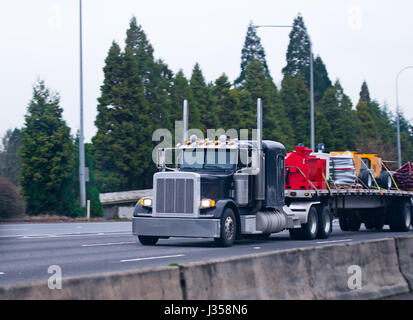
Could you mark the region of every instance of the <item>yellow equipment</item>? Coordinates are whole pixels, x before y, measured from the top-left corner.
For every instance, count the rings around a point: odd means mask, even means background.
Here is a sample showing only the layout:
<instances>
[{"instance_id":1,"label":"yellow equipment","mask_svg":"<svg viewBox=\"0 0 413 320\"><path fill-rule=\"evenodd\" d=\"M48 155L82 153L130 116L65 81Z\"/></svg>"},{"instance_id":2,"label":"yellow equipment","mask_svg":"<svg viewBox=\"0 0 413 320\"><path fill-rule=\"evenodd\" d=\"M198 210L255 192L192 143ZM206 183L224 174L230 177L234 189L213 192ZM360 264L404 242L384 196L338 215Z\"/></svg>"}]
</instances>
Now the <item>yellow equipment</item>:
<instances>
[{"instance_id":1,"label":"yellow equipment","mask_svg":"<svg viewBox=\"0 0 413 320\"><path fill-rule=\"evenodd\" d=\"M382 159L376 154L360 154L351 150L350 153L354 156L354 160L356 169L356 173L359 178L370 188L376 184L377 184L381 187L388 189L391 189L393 183L391 175L383 166ZM337 152L331 152L330 155L340 155L346 153L342 151ZM373 184L373 178L377 182Z\"/></svg>"}]
</instances>

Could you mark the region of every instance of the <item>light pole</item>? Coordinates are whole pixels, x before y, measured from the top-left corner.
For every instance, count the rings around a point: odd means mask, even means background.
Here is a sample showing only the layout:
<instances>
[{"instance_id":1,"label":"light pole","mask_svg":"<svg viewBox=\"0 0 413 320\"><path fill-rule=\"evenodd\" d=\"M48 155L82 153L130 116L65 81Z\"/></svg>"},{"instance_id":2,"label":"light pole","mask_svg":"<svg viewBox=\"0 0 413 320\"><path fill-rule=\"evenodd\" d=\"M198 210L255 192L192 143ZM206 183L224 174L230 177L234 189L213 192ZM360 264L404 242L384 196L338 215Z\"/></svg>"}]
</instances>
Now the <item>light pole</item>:
<instances>
[{"instance_id":1,"label":"light pole","mask_svg":"<svg viewBox=\"0 0 413 320\"><path fill-rule=\"evenodd\" d=\"M311 141L311 148L314 152L315 150L315 140L314 119L314 83L313 64L312 43L310 39L309 38L310 48L310 101L311 105L310 114L310 119L311 129L310 133ZM253 27L257 29L260 28L293 28L293 26L289 25L254 25Z\"/></svg>"},{"instance_id":2,"label":"light pole","mask_svg":"<svg viewBox=\"0 0 413 320\"><path fill-rule=\"evenodd\" d=\"M408 66L399 71L396 78L396 110L397 114L396 117L397 133L397 137L398 157L398 164L399 168L400 168L402 164L401 153L400 131L400 118L399 114L400 110L398 94L398 84L399 78L402 72L408 69L412 69L413 67L413 66Z\"/></svg>"},{"instance_id":3,"label":"light pole","mask_svg":"<svg viewBox=\"0 0 413 320\"><path fill-rule=\"evenodd\" d=\"M79 172L80 190L80 194L81 206L84 207L86 206L86 193L85 170L85 164L84 143L84 139L83 116L83 71L82 34L82 0L79 0L79 26L80 62L80 125L79 148Z\"/></svg>"}]
</instances>

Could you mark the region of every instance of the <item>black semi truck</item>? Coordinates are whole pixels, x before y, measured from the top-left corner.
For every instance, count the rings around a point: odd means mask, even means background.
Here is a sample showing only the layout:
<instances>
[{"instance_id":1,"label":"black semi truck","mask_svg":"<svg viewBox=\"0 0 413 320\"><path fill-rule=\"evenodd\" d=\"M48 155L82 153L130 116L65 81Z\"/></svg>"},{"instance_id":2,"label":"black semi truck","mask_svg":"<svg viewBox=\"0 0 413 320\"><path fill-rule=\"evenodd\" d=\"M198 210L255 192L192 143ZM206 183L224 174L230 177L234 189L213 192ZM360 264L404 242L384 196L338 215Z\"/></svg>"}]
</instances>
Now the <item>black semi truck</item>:
<instances>
[{"instance_id":1,"label":"black semi truck","mask_svg":"<svg viewBox=\"0 0 413 320\"><path fill-rule=\"evenodd\" d=\"M243 238L257 238L264 239L275 233L288 229L291 237L295 239L312 240L316 238L325 239L332 233L334 215L338 216L343 227L355 231L368 218L372 225L389 224L393 230L408 231L412 220L412 192L396 190L285 190L285 165L286 149L281 143L262 140L262 106L261 99L257 100L257 132L255 140L245 140L231 139L224 134L216 140L200 139L193 135L186 140L188 117L187 102L184 103L184 141L172 150L178 154L177 166L169 169L165 164L165 149L159 149L158 165L159 171L153 177L153 197L140 199L135 207L132 228L142 245L155 245L160 238L178 237L213 238L219 246L232 246L235 240Z\"/></svg>"}]
</instances>

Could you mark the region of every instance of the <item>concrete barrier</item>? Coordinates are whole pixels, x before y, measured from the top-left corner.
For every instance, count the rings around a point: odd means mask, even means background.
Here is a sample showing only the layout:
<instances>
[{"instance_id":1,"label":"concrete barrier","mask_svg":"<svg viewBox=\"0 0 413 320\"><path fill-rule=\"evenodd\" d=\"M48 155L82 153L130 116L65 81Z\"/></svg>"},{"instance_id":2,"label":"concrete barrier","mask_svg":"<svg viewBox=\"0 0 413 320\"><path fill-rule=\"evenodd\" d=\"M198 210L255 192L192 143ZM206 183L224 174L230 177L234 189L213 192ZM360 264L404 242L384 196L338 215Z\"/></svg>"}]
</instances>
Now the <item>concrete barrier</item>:
<instances>
[{"instance_id":1,"label":"concrete barrier","mask_svg":"<svg viewBox=\"0 0 413 320\"><path fill-rule=\"evenodd\" d=\"M183 274L185 281L185 296L189 299L373 299L408 292L408 285L400 273L394 239L384 239L354 243L283 251L215 261L204 263L194 263L183 266ZM348 284L349 278L352 274L347 273L352 265L360 266L362 283L362 289L350 290Z\"/></svg>"},{"instance_id":2,"label":"concrete barrier","mask_svg":"<svg viewBox=\"0 0 413 320\"><path fill-rule=\"evenodd\" d=\"M402 237L398 237L395 239L398 253L399 263L400 270L403 275L409 284L410 290L413 291L413 236L404 236Z\"/></svg>"},{"instance_id":3,"label":"concrete barrier","mask_svg":"<svg viewBox=\"0 0 413 320\"><path fill-rule=\"evenodd\" d=\"M18 286L0 287L0 299L166 299L171 300L194 299L365 299L375 299L409 292L409 288L405 278L412 283L413 277L413 237L402 237L397 239L385 239L343 244L326 245L314 248L294 249L195 263L190 263L177 267L164 267L135 271L121 272L90 276L74 277L63 280L63 289L49 290L46 281ZM361 288L355 289L349 288L349 280L356 275L349 273L351 265L360 267L361 281Z\"/></svg>"},{"instance_id":4,"label":"concrete barrier","mask_svg":"<svg viewBox=\"0 0 413 320\"><path fill-rule=\"evenodd\" d=\"M76 277L64 279L62 282L62 289L56 289L52 290L48 288L47 281L18 286L0 287L0 300L21 300L25 299L32 300L48 300L65 299L76 300L80 299L85 300L124 300L128 299L151 300L181 300L183 297L180 282L180 273L177 268L167 267L160 267L162 268L104 274L100 275Z\"/></svg>"}]
</instances>

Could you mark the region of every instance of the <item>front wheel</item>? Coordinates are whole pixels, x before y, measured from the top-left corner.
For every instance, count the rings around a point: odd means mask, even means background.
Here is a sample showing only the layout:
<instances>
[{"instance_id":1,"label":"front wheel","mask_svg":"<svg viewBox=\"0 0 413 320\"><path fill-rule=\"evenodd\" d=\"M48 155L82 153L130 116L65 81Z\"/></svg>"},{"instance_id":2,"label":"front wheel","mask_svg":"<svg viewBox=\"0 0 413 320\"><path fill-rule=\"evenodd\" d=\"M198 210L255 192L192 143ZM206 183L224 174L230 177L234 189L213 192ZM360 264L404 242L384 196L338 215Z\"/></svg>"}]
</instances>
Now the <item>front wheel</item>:
<instances>
[{"instance_id":1,"label":"front wheel","mask_svg":"<svg viewBox=\"0 0 413 320\"><path fill-rule=\"evenodd\" d=\"M232 246L236 237L236 220L235 215L232 209L230 208L226 208L220 222L221 226L220 238L215 238L214 240L217 245L221 247L228 247Z\"/></svg>"},{"instance_id":2,"label":"front wheel","mask_svg":"<svg viewBox=\"0 0 413 320\"><path fill-rule=\"evenodd\" d=\"M139 241L142 245L147 246L151 246L156 245L159 239L159 237L153 236L138 236Z\"/></svg>"}]
</instances>

